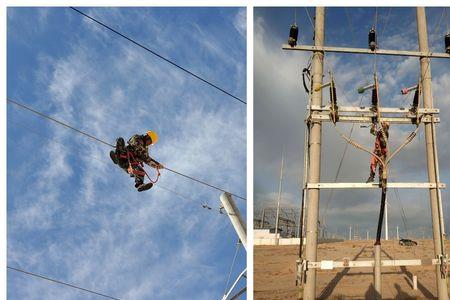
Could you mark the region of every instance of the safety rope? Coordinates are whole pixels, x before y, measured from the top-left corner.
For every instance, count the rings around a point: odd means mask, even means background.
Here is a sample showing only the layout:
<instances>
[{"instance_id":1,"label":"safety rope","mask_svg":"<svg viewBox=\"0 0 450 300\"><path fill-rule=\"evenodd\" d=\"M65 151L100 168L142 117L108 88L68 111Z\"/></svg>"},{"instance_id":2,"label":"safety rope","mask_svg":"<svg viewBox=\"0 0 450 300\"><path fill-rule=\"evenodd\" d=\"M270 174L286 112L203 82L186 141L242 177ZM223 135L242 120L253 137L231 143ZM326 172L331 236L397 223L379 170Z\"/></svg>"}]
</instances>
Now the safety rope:
<instances>
[{"instance_id":1,"label":"safety rope","mask_svg":"<svg viewBox=\"0 0 450 300\"><path fill-rule=\"evenodd\" d=\"M386 161L387 165L392 159L392 158L400 152L400 150L410 143L416 136L418 131L419 131L420 127L419 128L420 122L419 125L417 125L415 130L408 135L408 136L400 146L390 155L388 157Z\"/></svg>"},{"instance_id":2,"label":"safety rope","mask_svg":"<svg viewBox=\"0 0 450 300\"><path fill-rule=\"evenodd\" d=\"M385 30L387 27L391 13L392 9L392 7L390 7L388 12L386 20L383 28L380 34L379 39L377 39L377 43L379 46L379 42L385 31Z\"/></svg>"},{"instance_id":3,"label":"safety rope","mask_svg":"<svg viewBox=\"0 0 450 300\"><path fill-rule=\"evenodd\" d=\"M314 33L315 29L315 26L310 15L307 7L305 5L304 9L305 8L307 16L308 16L308 18L313 30Z\"/></svg>"},{"instance_id":4,"label":"safety rope","mask_svg":"<svg viewBox=\"0 0 450 300\"><path fill-rule=\"evenodd\" d=\"M296 12L297 8L295 6L294 8L294 24L296 25L297 24L296 19L297 21L297 10Z\"/></svg>"},{"instance_id":5,"label":"safety rope","mask_svg":"<svg viewBox=\"0 0 450 300\"><path fill-rule=\"evenodd\" d=\"M409 238L409 232L407 222L407 218L401 201L399 191L398 193L398 188L393 188L396 196L397 201L400 207L402 220L404 228L406 233L406 237ZM395 182L397 181L396 176L393 171L392 173L391 171L390 177L391 177L393 182Z\"/></svg>"},{"instance_id":6,"label":"safety rope","mask_svg":"<svg viewBox=\"0 0 450 300\"><path fill-rule=\"evenodd\" d=\"M378 41L378 37L376 40L376 46L374 50L374 58L373 69L373 73L376 74L377 72L377 55ZM375 7L375 18L374 25L373 25L376 31L378 28L377 29L378 17L378 7Z\"/></svg>"},{"instance_id":7,"label":"safety rope","mask_svg":"<svg viewBox=\"0 0 450 300\"><path fill-rule=\"evenodd\" d=\"M447 34L450 33L449 28L449 21L447 7L444 8L444 9L446 17L446 32Z\"/></svg>"},{"instance_id":8,"label":"safety rope","mask_svg":"<svg viewBox=\"0 0 450 300\"><path fill-rule=\"evenodd\" d=\"M348 137L338 129L336 125L334 127L335 129L342 138L344 139L351 145L374 156L380 163L383 167L383 168L385 167L385 163L381 157L380 157L369 149L361 145Z\"/></svg>"},{"instance_id":9,"label":"safety rope","mask_svg":"<svg viewBox=\"0 0 450 300\"><path fill-rule=\"evenodd\" d=\"M339 177L340 173L343 163L343 161L346 155L348 148L349 143L346 143L338 166L334 180L336 183ZM326 225L326 217L329 205L330 202L334 195L335 190L331 189L326 202L325 208L322 214L322 223ZM349 137L350 139L352 136L355 125L354 123L353 123L350 130ZM362 94L359 101L359 106L361 106L362 100L363 102L364 95ZM346 94L344 91L343 95L343 99L344 97L348 102L348 99L346 99ZM340 88L338 84L336 82L336 88Z\"/></svg>"},{"instance_id":10,"label":"safety rope","mask_svg":"<svg viewBox=\"0 0 450 300\"><path fill-rule=\"evenodd\" d=\"M146 171L142 162L137 161L134 157L133 153L128 149L127 150L127 158L129 165L128 170L129 174L138 175L143 174L138 172L141 172L132 168L133 164L139 164L143 172L149 180L153 184L157 183L161 175L159 166L153 167L155 168L157 172L157 176L155 180L154 180L150 177Z\"/></svg>"},{"instance_id":11,"label":"safety rope","mask_svg":"<svg viewBox=\"0 0 450 300\"><path fill-rule=\"evenodd\" d=\"M382 165L384 167L391 161L393 157L397 155L400 151L414 139L417 134L417 133L420 128L418 125L415 130L409 134L407 138L404 141L392 154L387 157L386 162L382 162L384 161L376 154L367 148L361 145L350 138L348 137L337 128L337 126L334 126L334 127L340 136L346 140L349 144L353 146L374 156Z\"/></svg>"}]
</instances>

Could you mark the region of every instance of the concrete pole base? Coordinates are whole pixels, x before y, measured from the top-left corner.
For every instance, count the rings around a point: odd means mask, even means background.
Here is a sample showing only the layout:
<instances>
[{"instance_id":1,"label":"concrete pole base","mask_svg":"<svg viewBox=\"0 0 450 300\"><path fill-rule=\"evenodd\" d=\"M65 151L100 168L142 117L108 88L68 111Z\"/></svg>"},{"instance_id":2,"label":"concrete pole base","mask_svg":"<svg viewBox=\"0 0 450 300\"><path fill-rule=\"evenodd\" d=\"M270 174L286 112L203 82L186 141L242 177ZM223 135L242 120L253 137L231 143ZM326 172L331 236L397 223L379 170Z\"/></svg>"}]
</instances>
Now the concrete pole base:
<instances>
[{"instance_id":1,"label":"concrete pole base","mask_svg":"<svg viewBox=\"0 0 450 300\"><path fill-rule=\"evenodd\" d=\"M375 257L374 278L374 285L376 296L375 294L375 299L382 299L382 293L381 266L381 245L375 245L374 247L375 253Z\"/></svg>"}]
</instances>

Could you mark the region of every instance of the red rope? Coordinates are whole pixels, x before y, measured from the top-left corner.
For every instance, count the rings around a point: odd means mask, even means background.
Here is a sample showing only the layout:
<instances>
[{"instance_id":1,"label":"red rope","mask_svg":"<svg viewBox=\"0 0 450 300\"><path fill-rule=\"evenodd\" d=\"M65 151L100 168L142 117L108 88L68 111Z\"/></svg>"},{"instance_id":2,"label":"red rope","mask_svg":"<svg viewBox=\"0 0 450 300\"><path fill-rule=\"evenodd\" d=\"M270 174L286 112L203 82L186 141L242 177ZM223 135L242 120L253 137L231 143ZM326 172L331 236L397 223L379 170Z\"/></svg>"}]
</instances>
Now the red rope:
<instances>
[{"instance_id":1,"label":"red rope","mask_svg":"<svg viewBox=\"0 0 450 300\"><path fill-rule=\"evenodd\" d=\"M150 182L154 183L153 184L157 183L160 177L160 174L159 167L156 167L157 172L157 176L155 180L153 181L150 177L144 169L144 171Z\"/></svg>"},{"instance_id":2,"label":"red rope","mask_svg":"<svg viewBox=\"0 0 450 300\"><path fill-rule=\"evenodd\" d=\"M149 180L150 182L154 184L158 182L159 179L161 174L159 168L160 167L157 167L155 168L157 172L157 176L155 180L152 180L151 178L145 170L144 168L144 164L141 162L139 162L134 159L134 155L128 150L127 151L127 157L130 165L128 171L131 174L135 174L136 170L135 170L131 167L132 163L135 163L140 165L144 173ZM130 157L131 155L132 160L131 162ZM139 175L138 173L137 175Z\"/></svg>"}]
</instances>

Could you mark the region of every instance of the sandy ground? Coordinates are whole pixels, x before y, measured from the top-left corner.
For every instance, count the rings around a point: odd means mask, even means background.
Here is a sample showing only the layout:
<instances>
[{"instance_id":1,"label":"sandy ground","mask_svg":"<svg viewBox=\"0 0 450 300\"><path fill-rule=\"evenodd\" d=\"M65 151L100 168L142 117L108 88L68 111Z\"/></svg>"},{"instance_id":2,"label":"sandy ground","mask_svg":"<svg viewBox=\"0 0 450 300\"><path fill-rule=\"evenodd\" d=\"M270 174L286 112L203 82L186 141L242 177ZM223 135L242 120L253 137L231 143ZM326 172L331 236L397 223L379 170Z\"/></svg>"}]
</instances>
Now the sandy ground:
<instances>
[{"instance_id":1,"label":"sandy ground","mask_svg":"<svg viewBox=\"0 0 450 300\"><path fill-rule=\"evenodd\" d=\"M254 246L254 299L299 299L299 289L295 286L296 272L296 260L298 256L298 246ZM437 299L434 266L416 266L414 267L395 267L382 269L382 299ZM373 268L352 268L342 269L318 270L317 279L316 296L320 299L374 299L373 276ZM336 243L320 244L318 251L318 260L342 260L346 258L353 260L373 260L373 241L346 241ZM399 246L397 241L382 241L382 259L433 259L433 245L431 240L419 240L416 247L405 247ZM412 286L412 278L414 274L418 277L418 291L413 291Z\"/></svg>"}]
</instances>

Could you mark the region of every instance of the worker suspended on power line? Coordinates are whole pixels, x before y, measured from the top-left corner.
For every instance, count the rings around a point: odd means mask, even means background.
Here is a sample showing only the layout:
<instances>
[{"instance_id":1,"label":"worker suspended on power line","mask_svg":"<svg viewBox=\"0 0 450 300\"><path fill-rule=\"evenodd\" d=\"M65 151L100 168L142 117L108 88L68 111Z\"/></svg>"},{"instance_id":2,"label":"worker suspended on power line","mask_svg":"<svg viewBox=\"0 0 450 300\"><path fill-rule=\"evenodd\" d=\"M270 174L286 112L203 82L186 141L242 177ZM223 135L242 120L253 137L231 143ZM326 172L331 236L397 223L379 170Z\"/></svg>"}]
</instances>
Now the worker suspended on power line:
<instances>
[{"instance_id":1,"label":"worker suspended on power line","mask_svg":"<svg viewBox=\"0 0 450 300\"><path fill-rule=\"evenodd\" d=\"M116 150L110 152L110 156L113 162L119 166L132 177L135 177L135 186L139 192L150 189L158 180L160 175L159 170L165 168L162 164L150 157L148 151L150 146L156 144L158 140L158 134L154 131L148 131L147 133L142 135L136 134L129 139L126 146L124 139L120 136L116 141ZM154 181L149 177L144 168L144 163L156 169L157 171L157 177ZM151 182L145 184L143 179L146 174L150 181Z\"/></svg>"},{"instance_id":2,"label":"worker suspended on power line","mask_svg":"<svg viewBox=\"0 0 450 300\"><path fill-rule=\"evenodd\" d=\"M381 127L377 124L372 124L370 131L370 133L376 136L374 149L373 153L376 154L371 156L370 165L370 173L369 177L365 183L374 182L375 173L378 164L379 170L380 183L382 179L383 167L381 163L380 163L375 155L376 155L384 161L386 161L387 151L387 140L389 137L389 122L381 122Z\"/></svg>"}]
</instances>

